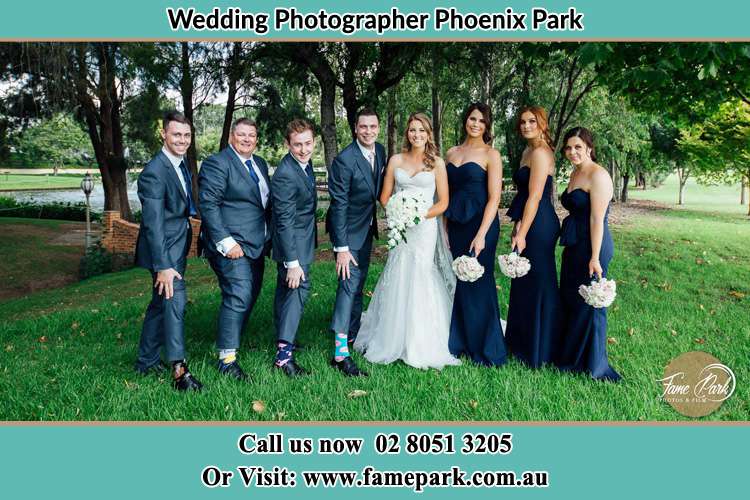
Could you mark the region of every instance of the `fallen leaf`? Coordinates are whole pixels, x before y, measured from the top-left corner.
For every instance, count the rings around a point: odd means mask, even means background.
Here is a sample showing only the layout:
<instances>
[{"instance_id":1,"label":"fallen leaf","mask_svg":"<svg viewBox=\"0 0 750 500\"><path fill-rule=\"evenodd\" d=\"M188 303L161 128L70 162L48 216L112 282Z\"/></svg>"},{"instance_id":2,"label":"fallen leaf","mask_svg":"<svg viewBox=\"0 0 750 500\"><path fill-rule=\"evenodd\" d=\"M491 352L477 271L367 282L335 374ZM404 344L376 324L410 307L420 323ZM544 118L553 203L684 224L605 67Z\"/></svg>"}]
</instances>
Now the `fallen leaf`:
<instances>
[{"instance_id":1,"label":"fallen leaf","mask_svg":"<svg viewBox=\"0 0 750 500\"><path fill-rule=\"evenodd\" d=\"M728 292L729 295L737 299L741 299L745 297L745 294L741 292L733 290L732 290Z\"/></svg>"},{"instance_id":2,"label":"fallen leaf","mask_svg":"<svg viewBox=\"0 0 750 500\"><path fill-rule=\"evenodd\" d=\"M677 336L678 334L673 328L671 331L671 335L673 336Z\"/></svg>"},{"instance_id":3,"label":"fallen leaf","mask_svg":"<svg viewBox=\"0 0 750 500\"><path fill-rule=\"evenodd\" d=\"M617 339L613 337L609 337L607 340L608 344L616 344L618 343Z\"/></svg>"},{"instance_id":4,"label":"fallen leaf","mask_svg":"<svg viewBox=\"0 0 750 500\"><path fill-rule=\"evenodd\" d=\"M695 259L696 264L701 265L705 264L705 260L699 257Z\"/></svg>"},{"instance_id":5,"label":"fallen leaf","mask_svg":"<svg viewBox=\"0 0 750 500\"><path fill-rule=\"evenodd\" d=\"M252 410L257 413L262 413L265 411L266 407L265 403L261 400L256 400L252 402Z\"/></svg>"},{"instance_id":6,"label":"fallen leaf","mask_svg":"<svg viewBox=\"0 0 750 500\"><path fill-rule=\"evenodd\" d=\"M693 340L696 342L694 343L701 344L705 344L705 339L701 338L697 338Z\"/></svg>"},{"instance_id":7,"label":"fallen leaf","mask_svg":"<svg viewBox=\"0 0 750 500\"><path fill-rule=\"evenodd\" d=\"M631 336L633 336L635 332L634 328L631 327L628 331L628 335Z\"/></svg>"},{"instance_id":8,"label":"fallen leaf","mask_svg":"<svg viewBox=\"0 0 750 500\"><path fill-rule=\"evenodd\" d=\"M356 389L352 391L347 395L350 399L362 397L368 395L367 391Z\"/></svg>"},{"instance_id":9,"label":"fallen leaf","mask_svg":"<svg viewBox=\"0 0 750 500\"><path fill-rule=\"evenodd\" d=\"M42 336L38 338L38 341L41 343L46 343L48 339L47 338L46 336Z\"/></svg>"},{"instance_id":10,"label":"fallen leaf","mask_svg":"<svg viewBox=\"0 0 750 500\"><path fill-rule=\"evenodd\" d=\"M73 322L70 328L73 330L77 330L79 327L80 326L78 322Z\"/></svg>"},{"instance_id":11,"label":"fallen leaf","mask_svg":"<svg viewBox=\"0 0 750 500\"><path fill-rule=\"evenodd\" d=\"M365 294L366 296L371 297L373 296L373 292L372 291L369 291L365 292Z\"/></svg>"},{"instance_id":12,"label":"fallen leaf","mask_svg":"<svg viewBox=\"0 0 750 500\"><path fill-rule=\"evenodd\" d=\"M704 308L703 304L699 304L699 309L703 311L705 311L705 306Z\"/></svg>"},{"instance_id":13,"label":"fallen leaf","mask_svg":"<svg viewBox=\"0 0 750 500\"><path fill-rule=\"evenodd\" d=\"M470 408L475 410L476 409L478 408L478 402L475 400L470 400L468 404Z\"/></svg>"}]
</instances>

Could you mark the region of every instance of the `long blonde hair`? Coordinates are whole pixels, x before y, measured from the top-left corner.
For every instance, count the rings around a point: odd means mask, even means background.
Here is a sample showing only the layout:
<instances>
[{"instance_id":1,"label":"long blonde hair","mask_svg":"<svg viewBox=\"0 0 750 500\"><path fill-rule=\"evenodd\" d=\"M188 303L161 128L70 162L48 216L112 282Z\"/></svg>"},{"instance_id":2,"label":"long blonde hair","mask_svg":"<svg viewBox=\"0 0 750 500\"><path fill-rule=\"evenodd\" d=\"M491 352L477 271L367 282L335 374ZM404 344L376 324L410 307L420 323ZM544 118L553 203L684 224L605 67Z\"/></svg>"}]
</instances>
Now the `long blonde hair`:
<instances>
[{"instance_id":1,"label":"long blonde hair","mask_svg":"<svg viewBox=\"0 0 750 500\"><path fill-rule=\"evenodd\" d=\"M434 141L433 131L430 119L423 113L412 113L408 118L404 135L402 151L404 153L410 152L412 148L412 145L408 138L409 128L410 124L414 121L419 121L422 125L427 133L427 139L424 151L424 162L426 171L431 171L434 167L435 159L438 155L438 151Z\"/></svg>"}]
</instances>

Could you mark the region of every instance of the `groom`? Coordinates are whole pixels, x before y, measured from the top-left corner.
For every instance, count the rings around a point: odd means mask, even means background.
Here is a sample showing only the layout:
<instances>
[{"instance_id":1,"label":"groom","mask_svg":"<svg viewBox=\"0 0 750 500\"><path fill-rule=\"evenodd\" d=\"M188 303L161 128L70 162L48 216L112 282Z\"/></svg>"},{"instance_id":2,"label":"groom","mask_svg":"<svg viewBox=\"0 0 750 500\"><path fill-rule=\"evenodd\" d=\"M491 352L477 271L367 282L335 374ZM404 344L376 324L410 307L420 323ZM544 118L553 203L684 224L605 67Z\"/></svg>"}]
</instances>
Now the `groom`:
<instances>
[{"instance_id":1,"label":"groom","mask_svg":"<svg viewBox=\"0 0 750 500\"><path fill-rule=\"evenodd\" d=\"M331 327L335 337L335 350L331 365L347 376L367 376L365 372L359 369L351 358L348 347L354 340L359 330L363 305L362 301L363 289L367 276L373 237L377 237L376 205L382 186L382 174L386 161L385 148L376 142L379 132L379 117L373 110L363 109L358 113L355 125L356 140L339 153L329 169L329 191L331 200L326 220L326 229L330 233L336 255L336 268L339 281Z\"/></svg>"}]
</instances>

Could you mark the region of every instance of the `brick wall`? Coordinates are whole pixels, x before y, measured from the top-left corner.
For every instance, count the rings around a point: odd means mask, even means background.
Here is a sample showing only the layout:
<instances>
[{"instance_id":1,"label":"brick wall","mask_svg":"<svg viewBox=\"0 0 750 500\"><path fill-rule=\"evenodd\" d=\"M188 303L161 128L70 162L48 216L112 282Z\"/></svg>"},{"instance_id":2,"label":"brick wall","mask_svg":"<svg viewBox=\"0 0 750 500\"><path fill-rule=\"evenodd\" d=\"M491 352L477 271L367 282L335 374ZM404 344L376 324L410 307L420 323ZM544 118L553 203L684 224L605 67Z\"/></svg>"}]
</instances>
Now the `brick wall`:
<instances>
[{"instance_id":1,"label":"brick wall","mask_svg":"<svg viewBox=\"0 0 750 500\"><path fill-rule=\"evenodd\" d=\"M134 255L139 228L139 224L132 223L122 219L120 215L119 211L104 211L102 218L102 235L101 242L103 247L113 254L127 254ZM191 218L190 223L192 227L192 238L190 251L188 256L193 257L197 255L197 243L200 230L201 220Z\"/></svg>"}]
</instances>

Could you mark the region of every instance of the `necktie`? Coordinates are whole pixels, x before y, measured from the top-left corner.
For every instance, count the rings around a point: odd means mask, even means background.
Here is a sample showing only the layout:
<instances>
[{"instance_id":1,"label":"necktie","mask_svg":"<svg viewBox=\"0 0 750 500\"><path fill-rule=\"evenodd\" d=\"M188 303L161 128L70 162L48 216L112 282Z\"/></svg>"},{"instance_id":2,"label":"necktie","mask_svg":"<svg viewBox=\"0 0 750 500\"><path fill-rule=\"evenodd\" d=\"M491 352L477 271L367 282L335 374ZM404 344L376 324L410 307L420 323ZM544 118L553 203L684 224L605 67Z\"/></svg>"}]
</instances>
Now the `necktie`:
<instances>
[{"instance_id":1,"label":"necktie","mask_svg":"<svg viewBox=\"0 0 750 500\"><path fill-rule=\"evenodd\" d=\"M374 165L375 156L373 152L371 151L369 152L368 153L368 160L370 164L372 170L374 171Z\"/></svg>"},{"instance_id":2,"label":"necktie","mask_svg":"<svg viewBox=\"0 0 750 500\"><path fill-rule=\"evenodd\" d=\"M305 171L313 188L315 187L315 180L314 173L312 167L310 163L308 163L305 168Z\"/></svg>"},{"instance_id":3,"label":"necktie","mask_svg":"<svg viewBox=\"0 0 750 500\"><path fill-rule=\"evenodd\" d=\"M185 191L187 196L189 216L193 216L197 214L192 196L192 187L191 178L185 164L184 159L179 166L181 172L185 183Z\"/></svg>"},{"instance_id":4,"label":"necktie","mask_svg":"<svg viewBox=\"0 0 750 500\"><path fill-rule=\"evenodd\" d=\"M253 167L252 160L248 159L245 163L248 169L250 177L254 182L256 185L259 184L259 179Z\"/></svg>"}]
</instances>

